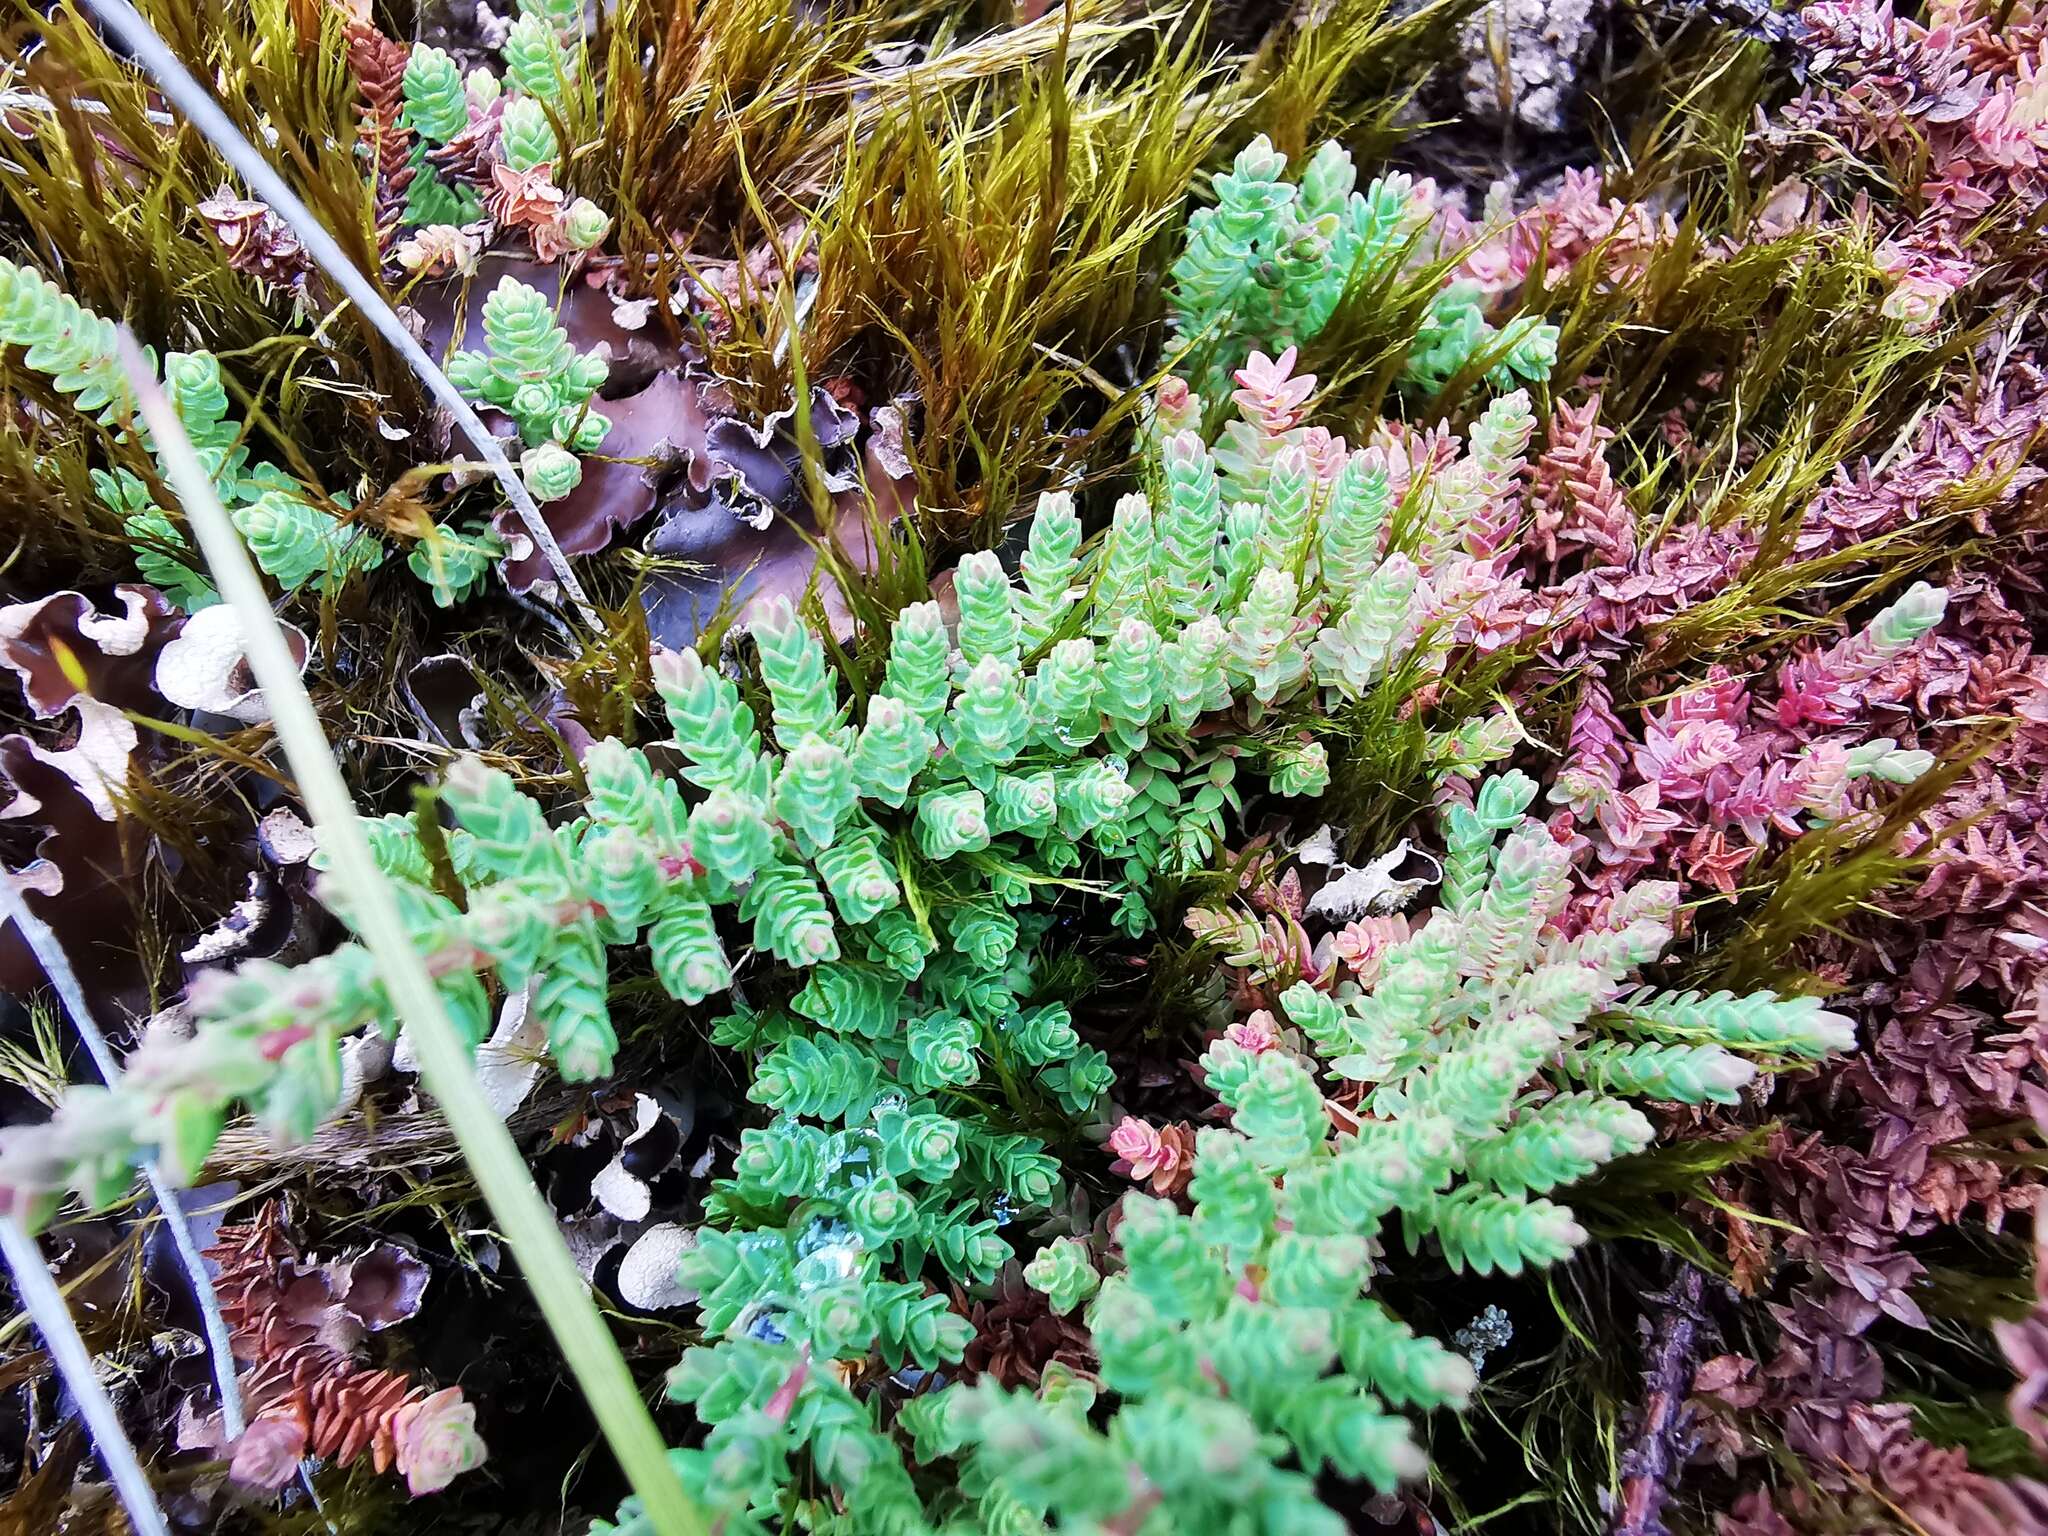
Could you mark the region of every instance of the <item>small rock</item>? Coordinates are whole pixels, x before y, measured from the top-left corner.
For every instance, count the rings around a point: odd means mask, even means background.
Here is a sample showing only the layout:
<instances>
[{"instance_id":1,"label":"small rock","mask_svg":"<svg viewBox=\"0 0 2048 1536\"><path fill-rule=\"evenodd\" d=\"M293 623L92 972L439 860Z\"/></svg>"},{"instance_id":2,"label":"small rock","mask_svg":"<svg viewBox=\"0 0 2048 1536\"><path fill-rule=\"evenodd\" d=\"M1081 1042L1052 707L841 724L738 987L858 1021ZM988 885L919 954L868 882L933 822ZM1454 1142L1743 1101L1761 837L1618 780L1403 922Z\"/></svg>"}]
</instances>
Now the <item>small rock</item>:
<instances>
[{"instance_id":1,"label":"small rock","mask_svg":"<svg viewBox=\"0 0 2048 1536\"><path fill-rule=\"evenodd\" d=\"M617 1279L620 1296L628 1305L647 1312L678 1307L698 1300L698 1292L679 1283L678 1272L682 1257L697 1246L697 1231L674 1223L661 1223L648 1227L624 1254Z\"/></svg>"}]
</instances>

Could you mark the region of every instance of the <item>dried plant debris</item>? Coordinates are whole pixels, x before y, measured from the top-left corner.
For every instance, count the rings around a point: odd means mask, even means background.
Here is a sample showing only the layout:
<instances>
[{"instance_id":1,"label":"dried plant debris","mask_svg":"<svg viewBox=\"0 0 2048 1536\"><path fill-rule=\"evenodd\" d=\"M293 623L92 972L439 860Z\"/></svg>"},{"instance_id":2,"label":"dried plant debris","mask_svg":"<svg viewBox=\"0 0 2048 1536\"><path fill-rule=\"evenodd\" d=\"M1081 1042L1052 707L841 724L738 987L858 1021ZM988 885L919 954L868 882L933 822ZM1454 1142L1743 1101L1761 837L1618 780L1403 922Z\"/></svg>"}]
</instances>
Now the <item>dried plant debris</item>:
<instances>
[{"instance_id":1,"label":"dried plant debris","mask_svg":"<svg viewBox=\"0 0 2048 1536\"><path fill-rule=\"evenodd\" d=\"M273 1491L296 1474L300 1461L311 1455L345 1466L365 1456L378 1474L395 1470L415 1496L437 1491L482 1463L486 1452L474 1429L475 1411L456 1386L437 1390L399 1371L371 1369L360 1362L360 1347L367 1336L400 1325L417 1313L429 1278L426 1266L402 1248L386 1243L327 1259L307 1258L291 1238L280 1203L272 1201L245 1224L222 1227L208 1253L237 1360L246 1364L240 1380L249 1426L233 1443L219 1446L236 1483ZM218 1443L218 1422L197 1418L188 1431L187 1449Z\"/></svg>"}]
</instances>

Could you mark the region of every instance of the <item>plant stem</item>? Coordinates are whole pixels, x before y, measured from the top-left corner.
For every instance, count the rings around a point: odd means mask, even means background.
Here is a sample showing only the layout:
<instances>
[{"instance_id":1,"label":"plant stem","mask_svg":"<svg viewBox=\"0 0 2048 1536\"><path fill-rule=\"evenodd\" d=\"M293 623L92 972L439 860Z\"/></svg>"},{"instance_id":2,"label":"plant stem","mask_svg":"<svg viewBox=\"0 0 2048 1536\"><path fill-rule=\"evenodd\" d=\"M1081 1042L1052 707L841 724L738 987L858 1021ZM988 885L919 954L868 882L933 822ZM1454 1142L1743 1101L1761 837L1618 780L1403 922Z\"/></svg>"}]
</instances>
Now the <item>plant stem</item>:
<instances>
[{"instance_id":1,"label":"plant stem","mask_svg":"<svg viewBox=\"0 0 2048 1536\"><path fill-rule=\"evenodd\" d=\"M165 96L289 227L310 255L420 377L492 471L568 598L593 630L601 634L606 626L591 604L534 499L496 437L328 231L176 57L148 22L125 0L83 0L156 81Z\"/></svg>"},{"instance_id":2,"label":"plant stem","mask_svg":"<svg viewBox=\"0 0 2048 1536\"><path fill-rule=\"evenodd\" d=\"M660 1536L703 1536L706 1526L668 1461L666 1447L513 1139L478 1087L466 1049L402 921L385 877L374 862L348 789L255 567L133 336L123 328L119 343L135 397L218 589L238 615L240 638L308 812L331 860L332 876L351 896L351 910L414 1050L424 1082L442 1110L490 1208L517 1256L530 1288L617 1459Z\"/></svg>"},{"instance_id":3,"label":"plant stem","mask_svg":"<svg viewBox=\"0 0 2048 1536\"><path fill-rule=\"evenodd\" d=\"M1659 1310L1648 1343L1642 1420L1635 1438L1623 1455L1620 1492L1609 1536L1667 1536L1662 1514L1687 1448L1688 1408L1697 1361L1696 1339L1702 1319L1703 1279L1698 1268L1681 1262L1678 1274L1668 1291L1645 1298Z\"/></svg>"},{"instance_id":4,"label":"plant stem","mask_svg":"<svg viewBox=\"0 0 2048 1536\"><path fill-rule=\"evenodd\" d=\"M0 1218L0 1245L25 1308L36 1325L91 1434L98 1453L114 1483L130 1521L139 1536L170 1536L167 1524L142 1465L93 1366L92 1357L76 1327L63 1296L50 1273L34 1238L13 1219Z\"/></svg>"},{"instance_id":5,"label":"plant stem","mask_svg":"<svg viewBox=\"0 0 2048 1536\"><path fill-rule=\"evenodd\" d=\"M211 1279L191 1233L179 1193L162 1175L156 1159L144 1162L143 1172L169 1230L179 1259L193 1291L209 1350L209 1361L220 1398L223 1430L230 1440L241 1436L246 1425L230 1338ZM29 909L8 872L0 869L0 918L15 924L50 981L103 1080L110 1088L119 1081L123 1070L91 1012L86 996L55 933Z\"/></svg>"}]
</instances>

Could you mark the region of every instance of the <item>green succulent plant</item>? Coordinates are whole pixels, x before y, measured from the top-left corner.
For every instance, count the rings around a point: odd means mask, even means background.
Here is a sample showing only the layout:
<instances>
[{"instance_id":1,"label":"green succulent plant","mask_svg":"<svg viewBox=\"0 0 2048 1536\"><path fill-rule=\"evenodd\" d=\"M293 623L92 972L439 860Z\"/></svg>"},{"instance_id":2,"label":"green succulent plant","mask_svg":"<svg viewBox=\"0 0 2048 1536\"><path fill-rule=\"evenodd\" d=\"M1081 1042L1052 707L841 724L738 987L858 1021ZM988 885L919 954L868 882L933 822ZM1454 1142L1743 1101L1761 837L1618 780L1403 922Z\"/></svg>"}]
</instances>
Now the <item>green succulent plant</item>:
<instances>
[{"instance_id":1,"label":"green succulent plant","mask_svg":"<svg viewBox=\"0 0 2048 1536\"><path fill-rule=\"evenodd\" d=\"M541 98L521 94L509 98L502 109L501 128L501 150L507 163L514 171L529 171L552 165L560 158L560 145Z\"/></svg>"},{"instance_id":2,"label":"green succulent plant","mask_svg":"<svg viewBox=\"0 0 2048 1536\"><path fill-rule=\"evenodd\" d=\"M1476 360L1481 360L1486 379L1497 389L1508 390L1519 382L1538 383L1548 378L1557 361L1558 328L1534 316L1517 316L1504 327L1496 328L1485 317L1483 296L1476 284L1453 282L1437 294L1409 350L1405 378L1429 393L1441 389Z\"/></svg>"},{"instance_id":3,"label":"green succulent plant","mask_svg":"<svg viewBox=\"0 0 2048 1536\"><path fill-rule=\"evenodd\" d=\"M414 45L400 80L403 98L402 122L430 144L445 144L464 130L469 122L468 100L462 69L447 51L425 44Z\"/></svg>"},{"instance_id":4,"label":"green succulent plant","mask_svg":"<svg viewBox=\"0 0 2048 1536\"><path fill-rule=\"evenodd\" d=\"M695 855L729 879L773 867L781 916L755 905L755 947L809 971L793 1000L721 1021L716 1039L758 1053L752 1097L777 1117L745 1136L737 1165L709 1208L736 1236L698 1247L683 1280L718 1302L674 1386L711 1430L701 1449L678 1455L693 1492L733 1530L1006 1530L1101 1517L1101 1508L997 1469L1038 1406L949 1392L909 1402L897 1419L923 1459L959 1453L960 1500L920 1493L864 1433L858 1471L843 1462L821 1496L793 1492L794 1468L821 1455L804 1406L816 1382L838 1433L847 1373L943 1370L964 1341L922 1284L985 1285L1014 1253L1005 1224L1048 1197L1059 1169L1027 1125L990 1110L986 1093L1084 1116L1108 1084L1107 1063L1036 990L1049 905L1066 879L1088 879L1135 932L1150 924L1160 876L1203 867L1225 835L1242 764L1263 767L1274 790L1315 794L1328 782L1327 750L1286 727L1289 709L1339 706L1380 684L1393 662L1440 644L1414 609L1416 561L1382 552L1391 510L1383 472L1355 458L1312 493L1300 442L1239 439L1274 465L1265 494L1218 543L1222 470L1197 431L1157 434L1159 497L1124 497L1102 539L1086 546L1068 496L1042 498L1011 580L991 555L961 562L954 644L934 605L912 605L895 619L879 687L856 719L816 638L773 604L753 626L773 749L738 684L689 653L657 658L656 676L691 782L721 831ZM1342 1322L1356 1380L1326 1379L1328 1351L1274 1368L1271 1402L1138 1401L1117 1414L1105 1442L1080 1414L1086 1390L1059 1387L1059 1449L1101 1467L1101 1498L1126 1512L1136 1471L1181 1479L1163 1509L1200 1521L1231 1497L1252 1498L1276 1520L1328 1525L1308 1471L1326 1465L1388 1484L1421 1465L1405 1426L1365 1394L1369 1380L1395 1405L1458 1401L1471 1370L1361 1297L1356 1264ZM1271 1242L1281 1156L1334 1162L1322 1100L1306 1070L1276 1062L1235 1105L1258 1189L1222 1179L1225 1151L1206 1164L1204 1234L1236 1209L1246 1251ZM1098 1291L1090 1320L1136 1308L1124 1277L1104 1283L1079 1243L1062 1239L1032 1255L1026 1273L1068 1311ZM1208 1485L1165 1429L1185 1410L1259 1451ZM1443 733L1442 761L1471 768L1503 750L1495 727ZM1487 465L1514 459L1514 432L1494 422L1474 442ZM933 1306L929 1337L899 1337L888 1307ZM1215 1260L1213 1329L1230 1338L1229 1265ZM1186 586L1153 579L1170 562L1196 571ZM1273 1437L1277 1414L1297 1437L1291 1451ZM971 1450L980 1433L1002 1452L981 1461ZM1136 1354L1170 1346L1131 1334ZM1250 433L1289 429L1247 416Z\"/></svg>"},{"instance_id":5,"label":"green succulent plant","mask_svg":"<svg viewBox=\"0 0 2048 1536\"><path fill-rule=\"evenodd\" d=\"M1414 937L1390 951L1376 986L1332 998L1304 981L1280 996L1287 1016L1339 1076L1369 1084L1362 1125L1337 1135L1309 1065L1285 1051L1218 1040L1200 1061L1233 1126L1197 1132L1189 1211L1136 1192L1125 1197L1113 1245L1120 1267L1103 1278L1080 1240L1060 1239L1041 1249L1024 1274L1060 1313L1086 1305L1101 1387L1053 1376L1029 1393L984 1380L914 1399L899 1416L921 1462L949 1461L963 1529L1012 1530L997 1510L1065 1529L1170 1528L1342 1533L1347 1525L1318 1499L1313 1479L1325 1471L1386 1490L1422 1472L1426 1460L1393 1408L1462 1406L1475 1382L1467 1360L1411 1330L1363 1292L1384 1222L1399 1217L1411 1251L1429 1238L1452 1268L1513 1273L1562 1260L1587 1236L1565 1207L1543 1197L1651 1141L1651 1123L1620 1094L1682 1102L1728 1101L1756 1072L1741 1051L1788 1063L1814 1061L1854 1043L1849 1023L1810 998L1655 993L1627 982L1668 943L1677 888L1648 882L1619 897L1605 923L1567 938L1550 927L1562 910L1564 849L1524 813L1536 785L1511 773L1487 781L1446 819L1444 901Z\"/></svg>"},{"instance_id":6,"label":"green succulent plant","mask_svg":"<svg viewBox=\"0 0 2048 1536\"><path fill-rule=\"evenodd\" d=\"M587 0L516 0L521 19L530 19L546 24L566 45L581 42L585 33Z\"/></svg>"},{"instance_id":7,"label":"green succulent plant","mask_svg":"<svg viewBox=\"0 0 2048 1536\"><path fill-rule=\"evenodd\" d=\"M303 486L274 466L252 462L241 425L231 413L217 358L208 352L172 353L161 358L162 384L233 521L262 569L289 592L306 586L324 592L381 563L386 551L365 529L339 520L309 499ZM88 311L32 270L0 261L0 344L23 347L22 365L41 373L84 414L139 447L154 453L118 359L113 323ZM119 466L91 472L99 497L122 516L141 574L182 607L193 610L218 600L177 522L154 502L145 479Z\"/></svg>"},{"instance_id":8,"label":"green succulent plant","mask_svg":"<svg viewBox=\"0 0 2048 1536\"><path fill-rule=\"evenodd\" d=\"M1230 375L1255 348L1274 354L1314 337L1328 325L1342 301L1376 274L1430 254L1419 247L1432 212L1405 174L1384 175L1359 192L1350 155L1334 142L1325 142L1304 166L1298 183L1287 180L1287 159L1262 135L1239 153L1231 170L1212 179L1215 206L1193 212L1168 296L1176 329L1200 361L1201 390L1214 400L1229 389ZM1453 283L1438 294L1408 355L1406 381L1433 393L1478 357L1496 390L1543 381L1555 365L1558 329L1534 316L1519 317L1501 331L1487 321L1477 286Z\"/></svg>"},{"instance_id":9,"label":"green succulent plant","mask_svg":"<svg viewBox=\"0 0 2048 1536\"><path fill-rule=\"evenodd\" d=\"M540 15L523 14L514 19L501 52L505 63L505 79L512 88L548 105L560 106L564 85L576 76L580 47L574 51L564 44L561 33Z\"/></svg>"},{"instance_id":10,"label":"green succulent plant","mask_svg":"<svg viewBox=\"0 0 2048 1536\"><path fill-rule=\"evenodd\" d=\"M429 148L446 144L470 126L469 100L461 68L445 50L423 44L415 44L401 77L401 124L417 136L410 158L413 176L407 185L403 220L407 225L466 224L482 218L482 205L473 188L459 181L452 184L442 179L428 155Z\"/></svg>"},{"instance_id":11,"label":"green succulent plant","mask_svg":"<svg viewBox=\"0 0 2048 1536\"><path fill-rule=\"evenodd\" d=\"M882 1056L861 1038L795 1043L775 1056L773 1018L756 1020L757 1043L771 1052L756 1090L766 1106L799 1116L863 1114L862 1088L897 1078L954 1090L991 1055L1009 1072L1035 1070L1046 1103L1081 1114L1107 1085L1107 1062L1050 1017L1032 1016L1014 1043L1002 1036L1030 982L1018 935L1044 918L1015 911L1085 859L1121 851L1134 796L1119 758L1077 755L1049 721L1036 737L979 719L980 675L1015 680L1016 664L992 653L963 674L934 604L906 609L889 636L883 689L856 728L820 642L785 606L770 605L752 627L773 730L766 742L736 684L691 652L657 654L653 672L695 802L635 749L605 741L588 754L586 814L558 828L504 775L465 759L448 773L442 798L457 820L448 853L472 896L459 910L434 886L426 858L404 821L378 822L378 848L410 904L424 951L445 960L450 1007L482 1031L485 992L475 973L489 968L508 989L536 978L557 1066L574 1081L608 1072L616 1045L606 1005L606 947L645 938L657 978L691 1004L729 987L733 974L713 909L733 908L758 951L795 968L820 968L812 989L886 993L903 1013L886 1027L919 1047ZM172 1115L190 1147L240 1099L256 1098L281 1130L303 1137L339 1097L339 1041L364 1024L395 1025L360 951L350 945L289 975L263 966L195 987L195 1055L231 1055L242 1065L184 1080L177 1062L140 1061L127 1080L148 1104L121 1133L131 1159L147 1150ZM49 1148L90 1144L95 1177L113 1177L100 1130L61 1113L9 1180L38 1203L85 1175L83 1163ZM992 620L1008 601L1006 581L983 594ZM954 905L937 929L930 914L941 894ZM1160 723L1150 709L1142 721L1126 712L1126 730Z\"/></svg>"},{"instance_id":12,"label":"green succulent plant","mask_svg":"<svg viewBox=\"0 0 2048 1536\"><path fill-rule=\"evenodd\" d=\"M566 329L556 323L553 307L540 291L507 275L487 296L483 313L486 348L455 350L446 361L447 376L468 399L506 413L530 449L550 444L584 454L599 448L610 429L609 420L589 406L610 371L599 351L580 352L570 345Z\"/></svg>"},{"instance_id":13,"label":"green succulent plant","mask_svg":"<svg viewBox=\"0 0 2048 1536\"><path fill-rule=\"evenodd\" d=\"M1328 453L1294 409L1314 385L1268 362L1213 447L1185 390L1162 397L1148 426L1148 492L1125 497L1091 544L1067 495L1040 500L1013 577L993 553L960 562L953 633L935 603L911 603L885 629L853 638L873 693L849 689L826 644L785 602L760 604L730 670L691 651L656 653L650 674L671 728L674 778L636 747L601 741L581 764L588 797L561 821L481 762L458 761L441 790L454 824L430 851L409 818L369 824L454 1015L480 1039L495 988L528 989L562 1076L585 1081L612 1070L611 950L630 946L676 1002L695 1007L730 991L748 955L758 973L711 1037L751 1061L751 1125L681 1279L704 1299L703 1338L672 1379L709 1434L674 1460L693 1494L732 1531L1026 1530L1046 1512L1079 1524L1141 1474L1167 1509L1198 1519L1228 1500L1316 1529L1313 1471L1324 1466L1389 1485L1418 1464L1394 1405L1455 1400L1458 1367L1331 1275L1364 1240L1348 1228L1289 1239L1267 1219L1284 1193L1339 1159L1313 1078L1290 1064L1209 1067L1237 1129L1213 1134L1198 1191L1199 1237L1175 1212L1135 1210L1122 1273L1105 1281L1078 1242L1019 1252L1016 1224L1054 1202L1061 1171L1043 1136L1096 1115L1114 1074L1055 997L1047 951L1065 909L1102 900L1133 935L1223 848L1248 780L1281 795L1316 796L1330 783L1329 751L1302 726L1442 667L1453 622L1426 579L1492 514L1487 493L1519 473L1527 400L1497 401L1474 427L1464 459L1416 476L1400 548L1383 455ZM0 1187L12 1208L42 1217L67 1188L104 1200L146 1152L194 1172L235 1103L251 1103L280 1136L304 1137L340 1099L342 1040L393 1019L365 954L351 944L295 970L257 963L193 988L194 1039L135 1062L119 1097L0 1139ZM486 348L450 358L457 387L515 420L536 491L574 486L568 466L602 440L602 358L576 353L540 293L508 279L485 302ZM1018 1259L1063 1308L1087 1307L1118 1403L1106 1433L1089 1427L1086 1386L1056 1375L1030 1404L949 1390L888 1413L906 1382L958 1363L969 1333L949 1289L987 1285ZM1176 1351L1277 1349L1262 1312L1247 1322L1229 1294L1237 1250L1271 1252L1274 1304L1344 1317L1344 1376L1318 1345L1274 1373L1317 1411L1251 1393L1155 1392L1143 1373ZM1069 1495L987 1454L1042 1413L1086 1474ZM1432 760L1466 773L1505 749L1499 728L1477 721L1432 736ZM1488 1253L1497 1218L1444 1199L1439 1240ZM957 1458L960 1495L936 1495L903 1457L905 1440L920 1459ZM1183 1268L1202 1303L1163 1322L1155 1314ZM450 592L470 579L455 538L431 557ZM1182 1414L1215 1434L1200 1443L1164 1432ZM1430 1208L1440 1183L1382 1209ZM1343 201L1326 159L1314 196Z\"/></svg>"},{"instance_id":14,"label":"green succulent plant","mask_svg":"<svg viewBox=\"0 0 2048 1536\"><path fill-rule=\"evenodd\" d=\"M1669 943L1678 887L1646 881L1618 895L1602 924L1567 936L1553 926L1562 909L1566 852L1543 824L1524 814L1536 790L1532 780L1515 771L1483 781L1470 805L1454 804L1445 817L1442 900L1417 933L1386 951L1375 986L1328 994L1303 981L1280 994L1280 1006L1334 1076L1365 1084L1369 1136L1429 1134L1447 1142L1440 1179L1400 1206L1412 1245L1435 1234L1456 1267L1510 1269L1553 1260L1576 1239L1568 1212L1536 1199L1649 1142L1653 1129L1627 1097L1691 1104L1731 1103L1759 1071L1751 1056L1787 1066L1814 1061L1853 1046L1853 1026L1810 997L1655 992L1629 983ZM1363 1161L1339 1159L1311 1178L1291 1181L1304 1195L1351 1207L1375 1177ZM1219 1045L1205 1061L1211 1084L1228 1103L1266 1062ZM1454 1190L1443 1187L1460 1171L1468 1181Z\"/></svg>"},{"instance_id":15,"label":"green succulent plant","mask_svg":"<svg viewBox=\"0 0 2048 1536\"><path fill-rule=\"evenodd\" d=\"M506 553L504 541L486 526L478 524L461 531L438 523L414 544L407 558L408 569L429 588L437 606L450 607L477 593L487 581L491 564Z\"/></svg>"},{"instance_id":16,"label":"green succulent plant","mask_svg":"<svg viewBox=\"0 0 2048 1536\"><path fill-rule=\"evenodd\" d=\"M1286 179L1287 159L1262 134L1238 154L1231 170L1213 178L1215 205L1190 215L1184 250L1172 269L1171 307L1176 328L1204 361L1201 385L1212 398L1228 390L1228 376L1255 347L1276 352L1313 336L1327 324L1347 290L1380 264L1400 261L1426 222L1428 212L1410 198L1408 177L1382 177L1363 192L1353 191L1355 175L1349 156L1335 143L1325 144L1309 163L1298 186Z\"/></svg>"},{"instance_id":17,"label":"green succulent plant","mask_svg":"<svg viewBox=\"0 0 2048 1536\"><path fill-rule=\"evenodd\" d=\"M577 0L539 0L522 4L506 30L501 46L502 78L480 68L465 76L452 56L437 47L414 45L401 78L401 126L414 136L401 223L410 227L471 224L486 217L485 198L496 186L490 167L496 162L540 185L556 183L582 137L593 130L594 98L582 78L587 72L586 17ZM545 242L536 229L535 252L543 258L595 249L612 229L611 218L586 197L564 198L555 217L538 219L550 229ZM434 152L460 139L478 154L438 155Z\"/></svg>"}]
</instances>

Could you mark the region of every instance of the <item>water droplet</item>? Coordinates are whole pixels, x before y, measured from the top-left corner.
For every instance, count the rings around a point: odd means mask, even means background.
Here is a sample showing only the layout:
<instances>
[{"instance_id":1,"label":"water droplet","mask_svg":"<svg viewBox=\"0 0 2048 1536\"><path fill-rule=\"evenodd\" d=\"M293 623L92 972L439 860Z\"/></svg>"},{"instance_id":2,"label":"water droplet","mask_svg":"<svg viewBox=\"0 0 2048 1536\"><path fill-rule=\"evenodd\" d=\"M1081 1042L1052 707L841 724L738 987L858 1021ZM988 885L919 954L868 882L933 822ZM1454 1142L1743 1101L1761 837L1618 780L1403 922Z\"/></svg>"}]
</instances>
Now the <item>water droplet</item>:
<instances>
[{"instance_id":1,"label":"water droplet","mask_svg":"<svg viewBox=\"0 0 2048 1536\"><path fill-rule=\"evenodd\" d=\"M863 1187L872 1181L875 1174L875 1153L881 1141L872 1131L858 1129L833 1133L825 1154L819 1160L819 1183L825 1189L842 1192Z\"/></svg>"},{"instance_id":2,"label":"water droplet","mask_svg":"<svg viewBox=\"0 0 2048 1536\"><path fill-rule=\"evenodd\" d=\"M798 1262L791 1273L799 1291L806 1294L822 1287L843 1283L856 1275L863 1246L861 1239L845 1223L820 1219L812 1222L797 1240Z\"/></svg>"},{"instance_id":3,"label":"water droplet","mask_svg":"<svg viewBox=\"0 0 2048 1536\"><path fill-rule=\"evenodd\" d=\"M822 1248L842 1243L852 1236L851 1228L841 1221L821 1217L811 1221L797 1239L796 1248L799 1259L808 1257Z\"/></svg>"}]
</instances>

